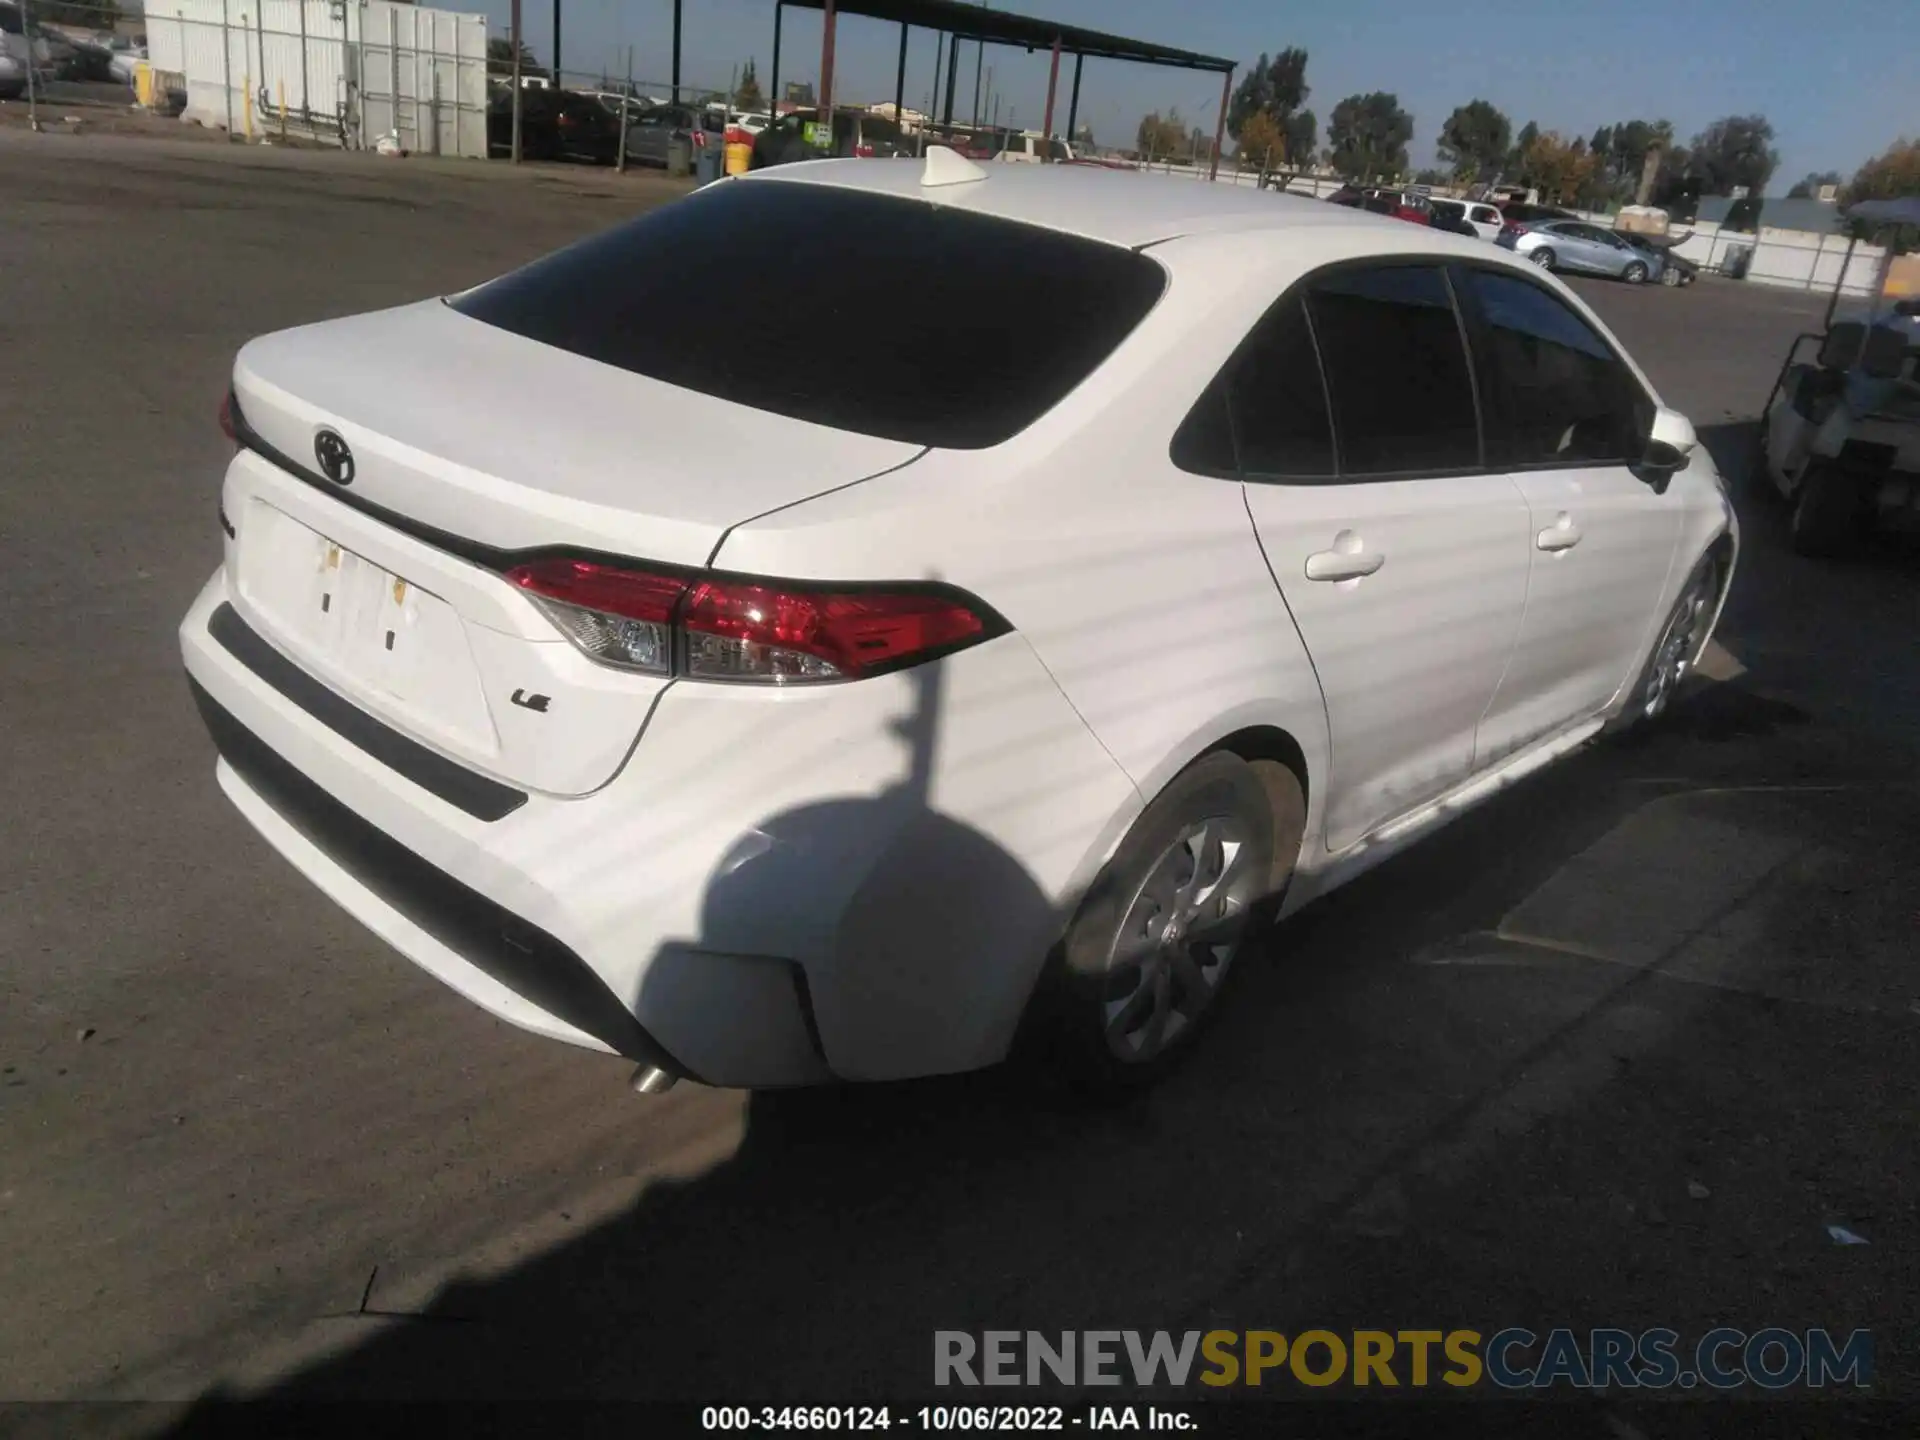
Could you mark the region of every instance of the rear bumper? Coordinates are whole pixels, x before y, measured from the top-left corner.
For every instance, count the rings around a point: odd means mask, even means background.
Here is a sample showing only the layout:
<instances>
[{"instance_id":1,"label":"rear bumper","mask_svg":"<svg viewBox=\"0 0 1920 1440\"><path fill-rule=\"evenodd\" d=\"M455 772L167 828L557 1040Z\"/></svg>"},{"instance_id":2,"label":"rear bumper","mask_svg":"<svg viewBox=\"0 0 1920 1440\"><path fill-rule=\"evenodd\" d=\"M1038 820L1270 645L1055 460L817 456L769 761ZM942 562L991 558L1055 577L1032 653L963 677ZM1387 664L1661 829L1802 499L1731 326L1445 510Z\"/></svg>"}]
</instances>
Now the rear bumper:
<instances>
[{"instance_id":1,"label":"rear bumper","mask_svg":"<svg viewBox=\"0 0 1920 1440\"><path fill-rule=\"evenodd\" d=\"M1071 904L1140 805L1131 784L1093 739L1021 637L1014 634L902 674L804 692L682 683L663 695L627 765L597 792L575 798L528 792L522 802L484 812L328 715L214 631L228 596L223 572L214 576L181 625L182 652L196 699L220 750L219 782L244 817L309 879L401 953L491 1013L526 1029L716 1085L774 1086L951 1072L993 1063L1005 1054L1039 968Z\"/></svg>"}]
</instances>

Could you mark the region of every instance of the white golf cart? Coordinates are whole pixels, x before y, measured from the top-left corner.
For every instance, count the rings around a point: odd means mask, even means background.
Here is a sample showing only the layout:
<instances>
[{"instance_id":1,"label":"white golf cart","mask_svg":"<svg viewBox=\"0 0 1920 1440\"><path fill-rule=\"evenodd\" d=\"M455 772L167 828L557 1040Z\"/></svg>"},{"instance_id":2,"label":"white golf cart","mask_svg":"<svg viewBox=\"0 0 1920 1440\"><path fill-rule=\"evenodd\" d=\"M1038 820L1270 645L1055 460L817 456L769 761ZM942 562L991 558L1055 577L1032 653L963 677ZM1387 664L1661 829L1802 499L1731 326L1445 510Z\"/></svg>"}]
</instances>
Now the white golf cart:
<instances>
[{"instance_id":1,"label":"white golf cart","mask_svg":"<svg viewBox=\"0 0 1920 1440\"><path fill-rule=\"evenodd\" d=\"M1878 292L1865 319L1833 323L1840 286L1838 282L1828 307L1825 331L1796 336L1764 409L1756 458L1756 474L1791 504L1790 539L1795 550L1806 555L1835 555L1879 525L1920 520L1920 297L1895 298ZM1920 226L1920 197L1855 204L1847 218L1881 224ZM1806 341L1819 342L1812 363L1799 358Z\"/></svg>"}]
</instances>

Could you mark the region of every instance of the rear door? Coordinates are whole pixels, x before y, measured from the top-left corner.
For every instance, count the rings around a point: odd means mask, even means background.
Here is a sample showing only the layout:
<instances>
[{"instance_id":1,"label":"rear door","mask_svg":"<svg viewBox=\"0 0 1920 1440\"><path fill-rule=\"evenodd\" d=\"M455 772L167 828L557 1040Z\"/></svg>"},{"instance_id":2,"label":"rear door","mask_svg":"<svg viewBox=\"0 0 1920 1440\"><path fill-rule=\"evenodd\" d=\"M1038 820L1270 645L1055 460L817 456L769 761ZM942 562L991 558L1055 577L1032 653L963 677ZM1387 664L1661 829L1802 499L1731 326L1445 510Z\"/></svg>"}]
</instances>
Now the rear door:
<instances>
[{"instance_id":1,"label":"rear door","mask_svg":"<svg viewBox=\"0 0 1920 1440\"><path fill-rule=\"evenodd\" d=\"M1677 488L1660 494L1636 475L1633 464L1643 452L1654 403L1605 338L1548 284L1524 273L1461 266L1454 276L1468 316L1488 425L1490 461L1506 467L1529 505L1530 583L1519 645L1480 730L1478 764L1489 764L1566 725L1598 713L1634 673L1646 648L1681 534L1683 509Z\"/></svg>"},{"instance_id":2,"label":"rear door","mask_svg":"<svg viewBox=\"0 0 1920 1440\"><path fill-rule=\"evenodd\" d=\"M1339 266L1297 287L1265 316L1224 376L1252 518L1268 561L1313 660L1324 694L1332 742L1325 843L1337 851L1458 784L1472 771L1475 729L1500 681L1519 629L1529 558L1527 505L1507 475L1485 472L1468 358L1445 271L1436 263Z\"/></svg>"},{"instance_id":3,"label":"rear door","mask_svg":"<svg viewBox=\"0 0 1920 1440\"><path fill-rule=\"evenodd\" d=\"M1576 268L1592 273L1610 274L1619 268L1618 258L1604 233L1593 226L1575 222L1565 222L1559 228L1559 234L1565 238L1558 248L1565 268Z\"/></svg>"}]
</instances>

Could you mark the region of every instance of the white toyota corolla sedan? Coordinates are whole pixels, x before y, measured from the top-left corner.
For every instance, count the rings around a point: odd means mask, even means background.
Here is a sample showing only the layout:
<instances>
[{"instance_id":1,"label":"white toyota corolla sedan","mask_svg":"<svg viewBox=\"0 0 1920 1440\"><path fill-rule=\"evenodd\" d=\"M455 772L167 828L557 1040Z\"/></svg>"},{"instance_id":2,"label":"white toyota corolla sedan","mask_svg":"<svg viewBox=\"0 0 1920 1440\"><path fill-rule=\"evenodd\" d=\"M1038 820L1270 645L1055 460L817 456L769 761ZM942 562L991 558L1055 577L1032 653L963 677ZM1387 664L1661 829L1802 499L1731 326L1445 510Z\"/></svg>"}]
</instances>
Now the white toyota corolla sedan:
<instances>
[{"instance_id":1,"label":"white toyota corolla sedan","mask_svg":"<svg viewBox=\"0 0 1920 1440\"><path fill-rule=\"evenodd\" d=\"M300 871L394 948L482 1007L530 1031L636 1060L636 1085L773 1086L928 1075L990 1065L1029 1040L1094 1086L1139 1084L1180 1057L1228 995L1237 954L1264 927L1610 727L1658 716L1706 643L1736 562L1737 530L1713 461L1602 324L1559 280L1483 243L1303 199L1090 168L975 166L941 150L925 162L793 164L714 185L469 292L270 335L239 352L223 419L237 443L219 503L225 558L181 625L185 661L230 801Z\"/></svg>"}]
</instances>

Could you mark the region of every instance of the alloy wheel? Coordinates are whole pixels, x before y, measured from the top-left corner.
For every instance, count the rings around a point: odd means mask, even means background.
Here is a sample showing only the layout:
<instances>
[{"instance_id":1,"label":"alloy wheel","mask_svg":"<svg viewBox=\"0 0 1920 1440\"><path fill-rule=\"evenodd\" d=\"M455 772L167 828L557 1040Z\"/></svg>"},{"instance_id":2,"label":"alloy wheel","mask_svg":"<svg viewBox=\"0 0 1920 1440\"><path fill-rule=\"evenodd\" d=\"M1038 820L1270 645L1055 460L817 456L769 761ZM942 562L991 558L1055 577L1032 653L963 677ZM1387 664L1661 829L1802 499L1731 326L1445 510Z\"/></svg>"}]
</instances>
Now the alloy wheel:
<instances>
[{"instance_id":1,"label":"alloy wheel","mask_svg":"<svg viewBox=\"0 0 1920 1440\"><path fill-rule=\"evenodd\" d=\"M1127 910L1110 949L1102 1012L1107 1046L1113 1055L1127 1064L1144 1064L1159 1057L1199 1020L1219 990L1246 934L1250 907L1259 896L1262 879L1249 859L1251 836L1235 816L1213 816L1190 823L1154 863Z\"/></svg>"},{"instance_id":2,"label":"alloy wheel","mask_svg":"<svg viewBox=\"0 0 1920 1440\"><path fill-rule=\"evenodd\" d=\"M1667 709L1695 662L1700 629L1713 595L1714 575L1710 566L1695 577L1677 604L1656 650L1643 695L1642 712L1647 720L1657 719Z\"/></svg>"},{"instance_id":3,"label":"alloy wheel","mask_svg":"<svg viewBox=\"0 0 1920 1440\"><path fill-rule=\"evenodd\" d=\"M1550 250L1542 248L1531 252L1528 258L1536 265L1545 270L1551 271L1554 267L1554 256Z\"/></svg>"}]
</instances>

